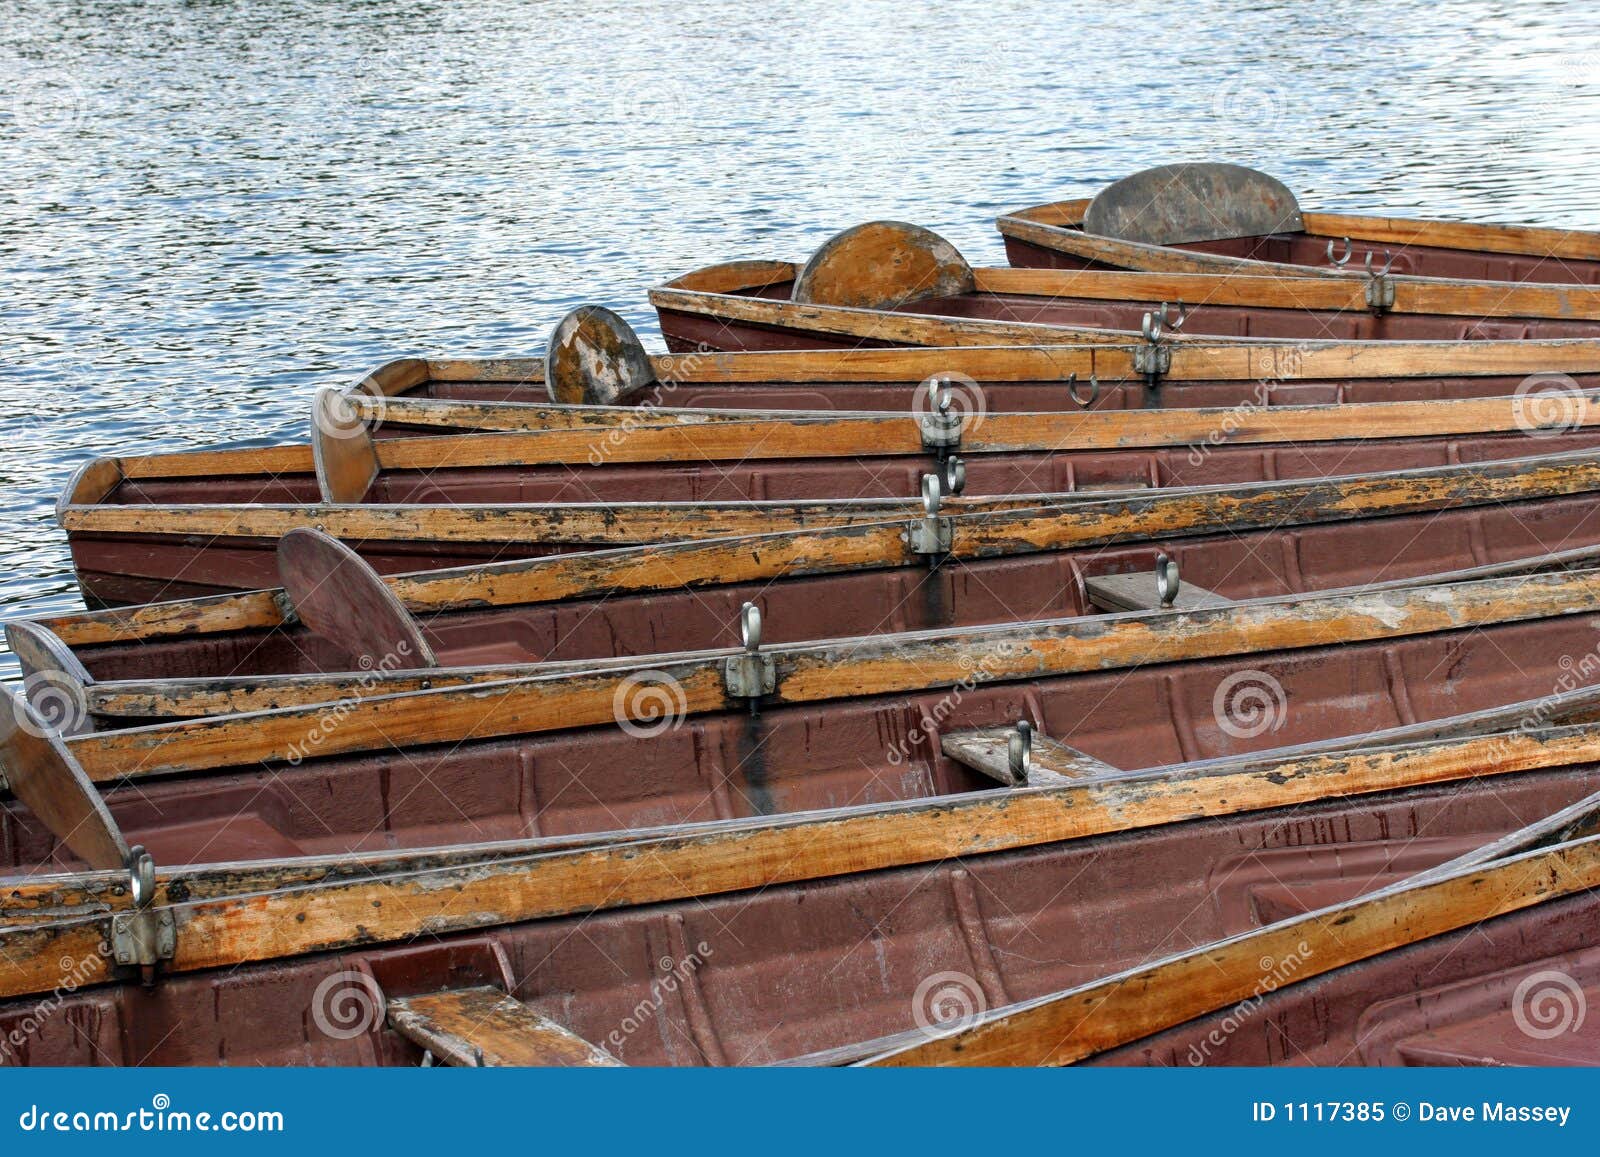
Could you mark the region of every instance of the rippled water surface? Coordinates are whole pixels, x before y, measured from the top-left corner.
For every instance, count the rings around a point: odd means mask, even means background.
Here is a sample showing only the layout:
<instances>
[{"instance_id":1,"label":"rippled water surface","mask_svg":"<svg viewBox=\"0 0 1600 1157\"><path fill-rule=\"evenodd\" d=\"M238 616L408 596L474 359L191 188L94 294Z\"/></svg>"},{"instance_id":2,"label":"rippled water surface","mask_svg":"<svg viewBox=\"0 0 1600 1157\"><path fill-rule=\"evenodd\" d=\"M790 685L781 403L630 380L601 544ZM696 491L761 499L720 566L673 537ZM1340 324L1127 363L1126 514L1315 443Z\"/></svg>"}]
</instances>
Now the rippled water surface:
<instances>
[{"instance_id":1,"label":"rippled water surface","mask_svg":"<svg viewBox=\"0 0 1600 1157\"><path fill-rule=\"evenodd\" d=\"M1398 4L1029 4L992 0L832 5L651 2L418 4L362 3L143 4L5 0L0 32L0 324L1 618L78 605L52 503L74 467L93 455L300 439L313 387L346 381L397 355L537 354L554 319L582 300L609 303L655 341L646 287L697 265L735 257L802 257L836 229L876 216L915 220L951 237L974 264L1004 262L992 219L1000 210L1085 193L1140 167L1178 159L1231 159L1273 171L1314 207L1600 227L1600 36L1590 5Z\"/></svg>"}]
</instances>

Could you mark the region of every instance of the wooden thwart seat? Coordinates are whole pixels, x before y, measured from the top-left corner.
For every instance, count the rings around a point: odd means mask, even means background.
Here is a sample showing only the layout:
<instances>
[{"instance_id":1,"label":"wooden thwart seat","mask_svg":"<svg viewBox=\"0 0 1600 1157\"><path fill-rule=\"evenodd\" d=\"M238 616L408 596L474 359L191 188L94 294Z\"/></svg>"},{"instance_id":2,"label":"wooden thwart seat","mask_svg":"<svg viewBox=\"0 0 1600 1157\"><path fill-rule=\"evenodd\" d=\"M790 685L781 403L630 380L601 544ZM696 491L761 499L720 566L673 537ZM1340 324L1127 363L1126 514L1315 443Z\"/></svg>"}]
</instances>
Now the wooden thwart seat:
<instances>
[{"instance_id":1,"label":"wooden thwart seat","mask_svg":"<svg viewBox=\"0 0 1600 1157\"><path fill-rule=\"evenodd\" d=\"M1020 777L1014 768L1010 748L1018 729L1013 726L949 732L941 737L941 746L945 755L1008 786L1061 786L1070 782L1123 775L1123 771L1075 748L1034 732L1030 736L1030 750L1025 772Z\"/></svg>"},{"instance_id":2,"label":"wooden thwart seat","mask_svg":"<svg viewBox=\"0 0 1600 1157\"><path fill-rule=\"evenodd\" d=\"M1178 586L1176 594L1170 603L1161 602L1158 576L1156 572L1086 576L1084 582L1089 601L1096 607L1106 611L1197 610L1227 606L1233 601L1208 589L1187 583Z\"/></svg>"},{"instance_id":3,"label":"wooden thwart seat","mask_svg":"<svg viewBox=\"0 0 1600 1157\"><path fill-rule=\"evenodd\" d=\"M610 1067L622 1065L615 1057L493 986L482 986L387 1000L388 1022L394 1030L447 1064L468 1067Z\"/></svg>"}]
</instances>

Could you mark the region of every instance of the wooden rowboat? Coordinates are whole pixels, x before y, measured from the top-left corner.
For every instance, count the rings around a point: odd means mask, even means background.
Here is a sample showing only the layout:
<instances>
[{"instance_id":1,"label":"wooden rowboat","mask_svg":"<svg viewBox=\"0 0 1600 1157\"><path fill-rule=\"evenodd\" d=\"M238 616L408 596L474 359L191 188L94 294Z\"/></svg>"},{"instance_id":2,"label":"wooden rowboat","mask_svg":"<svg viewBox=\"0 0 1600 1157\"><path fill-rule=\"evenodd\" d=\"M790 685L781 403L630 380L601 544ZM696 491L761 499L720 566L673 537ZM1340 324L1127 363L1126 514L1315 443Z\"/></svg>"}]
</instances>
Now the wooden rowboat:
<instances>
[{"instance_id":1,"label":"wooden rowboat","mask_svg":"<svg viewBox=\"0 0 1600 1157\"><path fill-rule=\"evenodd\" d=\"M648 356L621 320L600 306L583 306L556 327L552 359L405 359L384 365L345 391L344 408L327 419L336 429L362 422L379 435L471 428L586 430L609 438L617 425L703 423L725 410L823 412L837 410L926 413L933 380L956 383L965 405L990 413L1333 404L1508 396L1559 381L1575 392L1600 385L1600 345L1584 339L1474 342L1332 342L1301 346L1189 341L1167 344L1165 370L1147 375L1140 346L991 346L778 351L762 353L692 352ZM551 403L536 411L521 411L516 426L490 421L497 412L474 403ZM606 360L568 356L608 339L616 344Z\"/></svg>"},{"instance_id":2,"label":"wooden rowboat","mask_svg":"<svg viewBox=\"0 0 1600 1157\"><path fill-rule=\"evenodd\" d=\"M1194 1062L1182 1046L1209 1038L1183 1022L1245 1002L1260 1019L1201 1061L1448 1059L1455 1052L1513 1060L1594 1059L1593 1038L1513 1045L1478 1020L1520 980L1590 945L1600 871L1594 839L1600 732L1544 714L1539 727L1421 740L1393 734L1356 747L1262 752L1255 760L1194 765L1096 782L1094 775L1012 790L978 830L956 809L871 817L859 810L695 833L641 833L621 844L574 846L514 858L470 859L470 848L424 860L280 862L254 872L247 866L162 875L144 908L130 906L125 872L25 881L0 942L0 1039L20 1041L0 1055L12 1064L414 1064L423 1059L470 1065L1036 1062L1087 1059ZM1265 801L1316 770L1362 781L1376 769L1405 788L1289 808ZM1375 1016L1383 1031L1365 1035L1366 1056L1337 1048ZM1497 769L1489 778L1444 783L1469 764ZM1309 1000L1322 1002L1311 1026L1293 1017ZM1485 985L1474 1002L1450 998L1472 983ZM1452 931L1476 925L1469 951ZM115 981L143 974L154 990Z\"/></svg>"},{"instance_id":3,"label":"wooden rowboat","mask_svg":"<svg viewBox=\"0 0 1600 1157\"><path fill-rule=\"evenodd\" d=\"M1593 565L1600 542L1600 454L1590 454L1203 491L1173 491L1060 507L764 536L429 572L383 581L346 548L301 528L278 547L284 589L10 623L7 639L56 725L69 731L126 726L144 720L221 714L579 669L656 652L711 651L738 645L741 606L756 604L770 643L1157 608L1159 557L1173 566L1174 606L1191 607L1333 589L1478 578Z\"/></svg>"},{"instance_id":4,"label":"wooden rowboat","mask_svg":"<svg viewBox=\"0 0 1600 1157\"><path fill-rule=\"evenodd\" d=\"M741 653L653 656L631 667L467 685L73 736L61 746L103 796L118 826L164 864L353 852L582 833L959 796L996 775L981 759L956 760L942 742L951 733L1031 718L1044 738L1070 745L1098 764L1129 770L1370 731L1497 707L1595 681L1600 665L1580 650L1600 613L1600 568L1274 600L772 646L753 640ZM50 800L66 777L22 738L41 729L21 727L0 757L17 801L5 808L4 844L18 869L96 855ZM1265 695L1266 722L1235 703Z\"/></svg>"},{"instance_id":5,"label":"wooden rowboat","mask_svg":"<svg viewBox=\"0 0 1600 1157\"><path fill-rule=\"evenodd\" d=\"M1511 284L1435 279L1361 279L1265 275L971 267L949 242L922 228L897 222L871 222L845 231L822 245L803 267L779 261L740 261L699 269L650 291L669 349L769 350L907 345L973 345L1065 343L1121 344L1143 337L1145 364L1160 366L1170 345L1197 337L1273 342L1388 339L1457 340L1593 337L1600 332L1600 295L1591 286Z\"/></svg>"},{"instance_id":6,"label":"wooden rowboat","mask_svg":"<svg viewBox=\"0 0 1600 1157\"><path fill-rule=\"evenodd\" d=\"M1263 173L1232 164L1201 163L1161 166L1136 173L1105 187L1096 197L1041 205L1002 216L996 221L1012 265L1029 268L1141 270L1152 272L1268 274L1381 280L1401 295L1435 277L1517 283L1600 285L1600 233L1580 230L1307 212L1287 186Z\"/></svg>"},{"instance_id":7,"label":"wooden rowboat","mask_svg":"<svg viewBox=\"0 0 1600 1157\"><path fill-rule=\"evenodd\" d=\"M1594 1031L1582 1032L1587 999L1600 989L1594 977L1592 928L1600 910L1593 889L1600 876L1600 796L1592 796L1401 883L1153 960L1065 991L981 1013L948 1034L907 1033L806 1059L838 1063L864 1056L874 1065L1097 1063L1179 1065L1596 1065L1600 1054Z\"/></svg>"},{"instance_id":8,"label":"wooden rowboat","mask_svg":"<svg viewBox=\"0 0 1600 1157\"><path fill-rule=\"evenodd\" d=\"M1600 444L1600 407L1571 382L1510 397L1293 407L986 415L942 385L924 413L839 414L636 425L621 419L606 431L540 428L422 438L374 439L361 408L336 422L349 400L327 391L318 397L312 445L96 459L72 480L57 507L84 596L91 606L117 606L273 585L275 542L296 528L319 528L349 543L381 573L474 564L596 547L855 525L918 513L919 506L946 504L950 513L1082 502L1085 494L1279 479L1589 448ZM627 338L601 318L598 331ZM939 493L930 495L925 478L934 473Z\"/></svg>"},{"instance_id":9,"label":"wooden rowboat","mask_svg":"<svg viewBox=\"0 0 1600 1157\"><path fill-rule=\"evenodd\" d=\"M1228 439L1304 440L1329 437L1327 406L1388 404L1362 432L1439 434L1491 428L1431 415L1452 410L1415 403L1516 397L1519 427L1577 423L1599 381L1600 346L1585 340L1463 343L1331 343L1307 349L1195 343L1175 346L1169 372L1143 373L1138 347L991 347L665 355L650 357L626 322L601 306L582 306L565 316L554 330L547 358L506 362L409 360L384 366L342 394L323 392L315 405L315 430L336 437L436 434L442 429L540 432L550 458L560 453L576 477L587 464L712 458L735 452L756 456L861 455L866 430L877 431L870 449L892 455L907 438L906 415L925 426L945 400L976 434L992 415L999 424L978 446L987 451L1145 445L1157 434L1168 443L1218 441L1217 425L1226 421ZM784 444L770 423L786 418L812 432L809 452ZM1268 434L1259 424L1277 418L1281 423ZM904 450L927 450L925 437ZM1293 406L1294 414L1264 413Z\"/></svg>"}]
</instances>

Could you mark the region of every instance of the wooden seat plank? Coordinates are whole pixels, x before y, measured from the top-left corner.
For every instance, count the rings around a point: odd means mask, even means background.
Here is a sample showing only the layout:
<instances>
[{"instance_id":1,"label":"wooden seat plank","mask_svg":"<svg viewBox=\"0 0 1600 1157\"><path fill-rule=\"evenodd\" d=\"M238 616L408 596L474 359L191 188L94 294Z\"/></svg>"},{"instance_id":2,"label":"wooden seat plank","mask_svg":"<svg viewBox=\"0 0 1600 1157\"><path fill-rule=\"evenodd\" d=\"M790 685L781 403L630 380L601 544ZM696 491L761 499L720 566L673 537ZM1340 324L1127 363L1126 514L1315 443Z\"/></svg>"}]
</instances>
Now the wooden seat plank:
<instances>
[{"instance_id":1,"label":"wooden seat plank","mask_svg":"<svg viewBox=\"0 0 1600 1157\"><path fill-rule=\"evenodd\" d=\"M1160 603L1156 573L1152 571L1127 574L1114 574L1087 576L1084 581L1089 600L1095 606L1107 611L1196 610L1227 606L1233 601L1210 590L1188 583L1181 584L1173 602L1164 607Z\"/></svg>"},{"instance_id":2,"label":"wooden seat plank","mask_svg":"<svg viewBox=\"0 0 1600 1157\"><path fill-rule=\"evenodd\" d=\"M1015 728L1001 727L950 732L941 737L941 748L947 756L1008 786L1060 786L1070 782L1123 775L1123 771L1080 750L1035 732L1032 737L1030 768L1026 781L1019 780L1012 771L1009 759L1009 740Z\"/></svg>"},{"instance_id":3,"label":"wooden seat plank","mask_svg":"<svg viewBox=\"0 0 1600 1157\"><path fill-rule=\"evenodd\" d=\"M622 1065L613 1055L562 1027L524 1003L489 985L387 1000L388 1022L395 1031L449 1065L472 1067L610 1067Z\"/></svg>"}]
</instances>

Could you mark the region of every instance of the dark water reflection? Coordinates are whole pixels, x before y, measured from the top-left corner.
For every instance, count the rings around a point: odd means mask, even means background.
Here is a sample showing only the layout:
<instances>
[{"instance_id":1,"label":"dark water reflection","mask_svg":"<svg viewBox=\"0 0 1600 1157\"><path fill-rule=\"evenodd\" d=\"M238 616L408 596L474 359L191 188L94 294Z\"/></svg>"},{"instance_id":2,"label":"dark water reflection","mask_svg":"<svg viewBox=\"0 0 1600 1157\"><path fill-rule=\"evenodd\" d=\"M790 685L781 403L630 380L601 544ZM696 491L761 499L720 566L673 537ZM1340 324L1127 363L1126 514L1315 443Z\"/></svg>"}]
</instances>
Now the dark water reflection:
<instances>
[{"instance_id":1,"label":"dark water reflection","mask_svg":"<svg viewBox=\"0 0 1600 1157\"><path fill-rule=\"evenodd\" d=\"M585 299L609 303L653 337L646 287L707 261L743 256L801 256L839 227L879 215L918 221L948 235L976 264L1002 260L991 218L1003 209L1080 193L1149 163L1197 157L1236 159L1279 174L1313 206L1600 227L1600 35L1585 4L1489 4L1029 4L992 0L832 5L647 2L419 4L359 3L145 4L7 0L0 41L0 474L1 618L77 604L51 504L74 466L93 455L300 438L310 392L401 354L535 354L557 315Z\"/></svg>"}]
</instances>

